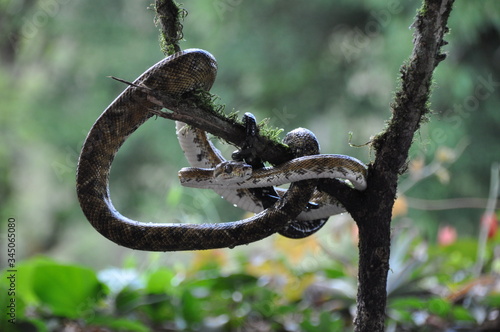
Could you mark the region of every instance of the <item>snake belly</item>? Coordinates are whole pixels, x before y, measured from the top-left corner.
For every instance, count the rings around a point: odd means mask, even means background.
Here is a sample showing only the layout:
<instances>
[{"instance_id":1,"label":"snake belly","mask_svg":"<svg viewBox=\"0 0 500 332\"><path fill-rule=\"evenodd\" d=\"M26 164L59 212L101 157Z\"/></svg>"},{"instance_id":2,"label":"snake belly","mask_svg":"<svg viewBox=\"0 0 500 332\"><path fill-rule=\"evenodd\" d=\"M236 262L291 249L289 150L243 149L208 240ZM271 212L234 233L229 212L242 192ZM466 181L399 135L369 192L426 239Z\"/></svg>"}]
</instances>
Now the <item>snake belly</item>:
<instances>
[{"instance_id":1,"label":"snake belly","mask_svg":"<svg viewBox=\"0 0 500 332\"><path fill-rule=\"evenodd\" d=\"M115 155L127 138L140 126L153 115L150 111L158 111L162 108L149 100L147 94L133 86L129 86L107 107L91 128L83 145L78 162L76 178L76 191L82 211L94 228L105 237L119 245L138 250L155 251L199 250L238 246L262 239L282 229L288 221L296 217L307 203L315 188L315 181L301 181L293 184L285 196L268 209L248 219L233 222L196 224L162 223L151 223L135 221L120 214L112 204L109 187L109 173ZM177 53L160 61L145 72L133 83L137 86L143 86L161 93L178 96L195 89L210 89L215 79L217 67L216 61L210 53L197 49L189 49Z\"/></svg>"},{"instance_id":2,"label":"snake belly","mask_svg":"<svg viewBox=\"0 0 500 332\"><path fill-rule=\"evenodd\" d=\"M176 122L176 129L180 144L191 167L185 168L179 171L179 177L182 185L188 187L211 189L220 195L229 202L247 211L257 213L264 209L260 199L254 197L248 189L261 187L278 185L306 179L330 178L345 179L349 180L357 190L364 190L366 186L367 167L357 159L343 155L314 155L297 158L276 167L270 167L254 170L251 178L240 182L218 182L214 177L214 168L227 162L220 153L207 138L204 132L186 125L181 122ZM297 221L307 221L324 218L337 214L345 212L345 208L333 197L316 190L311 199L316 208L304 210L297 217ZM279 188L274 188L279 196L285 195L286 190Z\"/></svg>"},{"instance_id":3,"label":"snake belly","mask_svg":"<svg viewBox=\"0 0 500 332\"><path fill-rule=\"evenodd\" d=\"M188 125L182 122L176 121L176 131L178 140L187 160L191 167L204 168L212 168L226 161L218 149L208 140L206 132ZM340 213L345 211L342 205L331 196L326 194L321 193L315 190L311 199L316 202L317 201L328 202L327 206L323 205L319 214L330 214L325 217L319 218L313 218L310 212L317 210L304 209L295 220L291 220L287 225L278 232L281 235L290 238L297 239L306 237L316 232L323 227L330 215ZM234 189L230 189L224 186L218 186L211 189L227 201L237 207L249 212L259 213L267 209L263 201L260 196L256 194L254 190L244 188ZM274 189L281 199L285 195L286 190L279 188ZM329 211L324 211L326 207Z\"/></svg>"}]
</instances>

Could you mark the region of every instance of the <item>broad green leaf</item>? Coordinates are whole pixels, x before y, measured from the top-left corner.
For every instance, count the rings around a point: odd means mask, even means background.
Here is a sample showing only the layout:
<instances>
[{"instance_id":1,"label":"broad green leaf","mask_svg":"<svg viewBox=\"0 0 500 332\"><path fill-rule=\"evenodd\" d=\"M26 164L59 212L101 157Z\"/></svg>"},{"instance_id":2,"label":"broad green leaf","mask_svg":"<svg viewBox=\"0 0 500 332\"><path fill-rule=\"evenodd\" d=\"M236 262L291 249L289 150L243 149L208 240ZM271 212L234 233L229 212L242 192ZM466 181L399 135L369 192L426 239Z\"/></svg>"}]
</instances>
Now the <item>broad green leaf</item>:
<instances>
[{"instance_id":1,"label":"broad green leaf","mask_svg":"<svg viewBox=\"0 0 500 332\"><path fill-rule=\"evenodd\" d=\"M437 315L441 317L443 317L449 314L451 309L451 304L447 301L445 299L437 298L431 298L427 303L427 307L430 313L436 314Z\"/></svg>"},{"instance_id":2,"label":"broad green leaf","mask_svg":"<svg viewBox=\"0 0 500 332\"><path fill-rule=\"evenodd\" d=\"M171 269L162 268L155 271L149 275L146 284L146 292L150 294L162 293L172 291L173 287L171 282L175 275L175 274Z\"/></svg>"},{"instance_id":3,"label":"broad green leaf","mask_svg":"<svg viewBox=\"0 0 500 332\"><path fill-rule=\"evenodd\" d=\"M35 305L39 303L39 299L34 292L33 287L33 281L35 278L34 270L39 266L56 264L55 262L48 258L40 256L41 257L36 257L26 261L21 262L17 264L16 293L16 297L23 300L28 305ZM4 281L2 278L2 282Z\"/></svg>"},{"instance_id":4,"label":"broad green leaf","mask_svg":"<svg viewBox=\"0 0 500 332\"><path fill-rule=\"evenodd\" d=\"M118 294L115 299L115 305L118 312L123 314L128 313L144 303L143 299L144 297L142 290L128 286L121 290Z\"/></svg>"},{"instance_id":5,"label":"broad green leaf","mask_svg":"<svg viewBox=\"0 0 500 332\"><path fill-rule=\"evenodd\" d=\"M103 296L102 285L98 280L94 271L80 266L63 265L55 264L49 264L36 266L33 271L33 288L34 292L43 304L50 308L55 315L63 316L71 318L83 318L87 315L93 315L93 306L95 306L97 300Z\"/></svg>"}]
</instances>

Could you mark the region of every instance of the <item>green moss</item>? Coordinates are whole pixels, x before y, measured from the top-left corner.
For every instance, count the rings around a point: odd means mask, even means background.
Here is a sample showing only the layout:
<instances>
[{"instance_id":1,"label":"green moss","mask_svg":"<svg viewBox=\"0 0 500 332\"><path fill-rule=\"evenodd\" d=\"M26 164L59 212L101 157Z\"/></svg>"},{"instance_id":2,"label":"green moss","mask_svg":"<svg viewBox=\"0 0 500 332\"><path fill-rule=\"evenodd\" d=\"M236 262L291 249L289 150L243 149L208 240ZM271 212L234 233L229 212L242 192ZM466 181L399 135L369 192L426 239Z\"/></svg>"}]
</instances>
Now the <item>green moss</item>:
<instances>
[{"instance_id":1,"label":"green moss","mask_svg":"<svg viewBox=\"0 0 500 332\"><path fill-rule=\"evenodd\" d=\"M170 55L180 50L178 42L183 39L182 26L181 21L187 16L187 11L178 4L170 0L158 1L152 6L156 12L155 23L159 28L160 33L159 38L159 44L162 51L165 55ZM192 93L193 102L198 107L202 108L206 111L226 119L232 123L241 123L238 119L238 111L232 111L227 115L224 113L225 105L219 103L220 98L206 91L198 90ZM268 126L268 119L265 119L258 124L261 135L275 142L279 142L279 136L284 130L280 128L275 128Z\"/></svg>"},{"instance_id":2,"label":"green moss","mask_svg":"<svg viewBox=\"0 0 500 332\"><path fill-rule=\"evenodd\" d=\"M199 90L193 91L192 95L195 100L193 100L197 106L215 114L224 117L229 118L231 117L224 115L225 105L219 103L220 97L204 90Z\"/></svg>"},{"instance_id":3,"label":"green moss","mask_svg":"<svg viewBox=\"0 0 500 332\"><path fill-rule=\"evenodd\" d=\"M424 1L422 5L423 6L418 9L417 10L417 15L420 16L425 16L426 12L427 14L428 9L428 5L427 1Z\"/></svg>"},{"instance_id":4,"label":"green moss","mask_svg":"<svg viewBox=\"0 0 500 332\"><path fill-rule=\"evenodd\" d=\"M272 141L279 143L280 143L280 135L284 130L283 128L273 127L269 126L269 118L265 118L259 123L258 124L259 129L262 136L266 137Z\"/></svg>"},{"instance_id":5,"label":"green moss","mask_svg":"<svg viewBox=\"0 0 500 332\"><path fill-rule=\"evenodd\" d=\"M183 26L181 22L187 15L187 11L174 1L170 0L163 1L157 1L155 5L152 5L156 13L154 21L160 32L159 39L160 48L165 55L171 55L180 50L179 41L183 39L183 34L182 32Z\"/></svg>"}]
</instances>

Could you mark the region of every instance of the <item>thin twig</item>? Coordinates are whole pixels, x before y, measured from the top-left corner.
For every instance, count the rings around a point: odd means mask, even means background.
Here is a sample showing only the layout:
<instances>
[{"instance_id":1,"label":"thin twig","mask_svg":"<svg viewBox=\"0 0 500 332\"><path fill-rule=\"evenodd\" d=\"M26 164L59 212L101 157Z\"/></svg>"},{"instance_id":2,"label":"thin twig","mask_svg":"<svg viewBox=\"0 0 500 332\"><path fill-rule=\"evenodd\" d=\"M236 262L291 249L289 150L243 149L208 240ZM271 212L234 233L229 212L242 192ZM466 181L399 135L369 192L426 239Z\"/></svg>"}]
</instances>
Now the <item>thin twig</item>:
<instances>
[{"instance_id":1,"label":"thin twig","mask_svg":"<svg viewBox=\"0 0 500 332\"><path fill-rule=\"evenodd\" d=\"M500 163L495 163L491 165L490 187L490 191L488 200L485 211L483 217L488 218L494 214L495 208L497 204L497 198L499 193L500 179ZM476 264L474 270L474 274L479 277L481 273L482 269L484 265L486 249L487 239L490 226L489 222L481 222L480 230L479 234L477 254Z\"/></svg>"},{"instance_id":2,"label":"thin twig","mask_svg":"<svg viewBox=\"0 0 500 332\"><path fill-rule=\"evenodd\" d=\"M406 200L409 207L412 208L422 210L439 210L462 209L483 209L488 203L489 199L483 198L469 197L448 199L436 200L429 200L409 197L405 196ZM500 201L495 200L494 203L496 206L500 206Z\"/></svg>"},{"instance_id":3,"label":"thin twig","mask_svg":"<svg viewBox=\"0 0 500 332\"><path fill-rule=\"evenodd\" d=\"M435 160L431 163L423 168L415 178L412 177L403 182L398 185L398 193L399 195L403 194L411 188L416 184L422 180L434 174L444 167L443 162ZM456 146L453 150L454 154L453 158L447 161L447 165L450 165L458 159L462 155L469 143L467 139L462 139Z\"/></svg>"}]
</instances>

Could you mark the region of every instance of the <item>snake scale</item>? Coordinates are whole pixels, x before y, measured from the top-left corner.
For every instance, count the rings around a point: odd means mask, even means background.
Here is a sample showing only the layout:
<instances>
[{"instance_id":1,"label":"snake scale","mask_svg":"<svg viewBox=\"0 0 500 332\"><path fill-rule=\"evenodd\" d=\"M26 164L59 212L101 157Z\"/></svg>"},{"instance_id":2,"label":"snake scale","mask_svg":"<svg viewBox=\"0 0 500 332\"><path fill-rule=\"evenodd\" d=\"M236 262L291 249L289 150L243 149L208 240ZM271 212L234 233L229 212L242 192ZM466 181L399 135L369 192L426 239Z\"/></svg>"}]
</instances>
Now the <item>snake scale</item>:
<instances>
[{"instance_id":1,"label":"snake scale","mask_svg":"<svg viewBox=\"0 0 500 332\"><path fill-rule=\"evenodd\" d=\"M282 199L277 200L272 206L250 218L234 222L197 224L161 223L148 223L132 220L120 214L114 207L111 201L109 187L109 175L112 162L117 152L128 137L157 111L162 109L148 98L147 94L135 86L143 86L161 93L181 97L184 93L197 89L210 90L216 75L217 64L212 55L205 51L197 49L190 49L179 52L160 61L145 72L119 95L104 111L91 128L83 145L78 163L76 179L77 195L83 212L94 228L108 239L120 245L133 249L151 251L166 251L197 250L230 247L257 241L278 231L297 216L307 204L315 189L316 180L305 180L292 183ZM301 132L291 132L285 138L284 143L289 144L297 158L307 153L318 154L317 142L313 142Z\"/></svg>"},{"instance_id":2,"label":"snake scale","mask_svg":"<svg viewBox=\"0 0 500 332\"><path fill-rule=\"evenodd\" d=\"M293 182L293 177L301 177L307 172L312 178L322 172L324 177L349 178L358 189L363 190L366 185L366 166L356 159L341 155L318 155L310 157L317 160L309 161L299 158L278 167L252 170L253 176L243 182L227 183L227 180L217 181L213 174L216 170L226 169L226 165L232 165L241 166L238 162L227 161L207 137L206 132L180 122L176 122L176 130L179 142L187 160L191 167L180 169L179 174L180 181L183 186L211 189L232 204L244 210L255 213L262 212L266 207L260 191L251 188L256 187L269 186L271 181L277 181L271 185ZM285 226L279 233L284 236L291 238L303 238L316 232L324 225L330 216L345 212L345 208L332 196L316 190L311 198L312 208L306 208L292 221ZM278 197L283 197L287 190L279 188L273 188ZM276 178L270 179L269 172L277 174ZM233 176L237 169L232 169L230 175ZM278 178L287 178L283 181L279 181ZM339 172L339 168L344 172ZM212 181L216 185L211 185Z\"/></svg>"}]
</instances>

